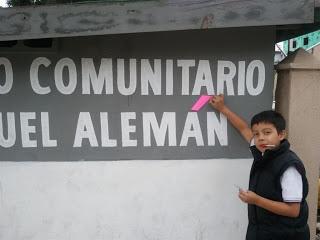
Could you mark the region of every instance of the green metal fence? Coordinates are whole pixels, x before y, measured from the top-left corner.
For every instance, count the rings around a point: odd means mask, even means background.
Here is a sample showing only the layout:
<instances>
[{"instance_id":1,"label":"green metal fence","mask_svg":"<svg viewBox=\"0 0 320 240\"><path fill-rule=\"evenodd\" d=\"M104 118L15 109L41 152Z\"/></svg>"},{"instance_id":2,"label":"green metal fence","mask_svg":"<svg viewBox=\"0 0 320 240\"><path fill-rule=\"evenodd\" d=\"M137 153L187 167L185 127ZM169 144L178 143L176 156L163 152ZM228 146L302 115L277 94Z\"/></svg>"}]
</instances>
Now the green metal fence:
<instances>
[{"instance_id":1,"label":"green metal fence","mask_svg":"<svg viewBox=\"0 0 320 240\"><path fill-rule=\"evenodd\" d=\"M311 49L319 44L320 44L320 30L317 30L317 31L306 34L292 39L287 40L283 42L283 48L284 52L287 56L288 52L290 52L294 51L299 48L303 48L306 50L307 50Z\"/></svg>"}]
</instances>

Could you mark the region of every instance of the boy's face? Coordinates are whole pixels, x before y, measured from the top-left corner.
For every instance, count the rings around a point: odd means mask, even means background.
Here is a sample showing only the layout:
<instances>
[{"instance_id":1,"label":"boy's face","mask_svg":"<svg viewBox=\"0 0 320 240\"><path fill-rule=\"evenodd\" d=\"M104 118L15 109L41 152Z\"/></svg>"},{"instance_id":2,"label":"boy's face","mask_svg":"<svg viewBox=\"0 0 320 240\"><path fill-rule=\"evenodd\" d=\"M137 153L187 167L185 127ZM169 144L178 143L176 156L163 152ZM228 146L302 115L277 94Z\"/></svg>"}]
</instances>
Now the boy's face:
<instances>
[{"instance_id":1,"label":"boy's face","mask_svg":"<svg viewBox=\"0 0 320 240\"><path fill-rule=\"evenodd\" d=\"M273 124L269 123L265 123L261 122L262 123L254 124L252 127L252 131L254 139L255 144L258 150L263 153L268 149L272 149L280 145L281 139L282 141L285 137L285 131L278 133L277 130Z\"/></svg>"}]
</instances>

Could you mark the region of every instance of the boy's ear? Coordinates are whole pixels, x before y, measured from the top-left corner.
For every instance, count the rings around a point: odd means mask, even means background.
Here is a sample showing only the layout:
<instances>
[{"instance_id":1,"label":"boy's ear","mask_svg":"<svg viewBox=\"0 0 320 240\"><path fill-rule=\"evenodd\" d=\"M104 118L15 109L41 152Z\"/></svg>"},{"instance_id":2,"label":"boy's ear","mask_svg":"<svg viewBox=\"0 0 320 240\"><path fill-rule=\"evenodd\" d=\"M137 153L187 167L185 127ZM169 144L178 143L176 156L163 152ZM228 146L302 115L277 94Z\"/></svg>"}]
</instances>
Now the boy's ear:
<instances>
[{"instance_id":1,"label":"boy's ear","mask_svg":"<svg viewBox=\"0 0 320 240\"><path fill-rule=\"evenodd\" d=\"M284 130L282 130L279 134L280 140L281 140L285 139L286 135L286 131Z\"/></svg>"}]
</instances>

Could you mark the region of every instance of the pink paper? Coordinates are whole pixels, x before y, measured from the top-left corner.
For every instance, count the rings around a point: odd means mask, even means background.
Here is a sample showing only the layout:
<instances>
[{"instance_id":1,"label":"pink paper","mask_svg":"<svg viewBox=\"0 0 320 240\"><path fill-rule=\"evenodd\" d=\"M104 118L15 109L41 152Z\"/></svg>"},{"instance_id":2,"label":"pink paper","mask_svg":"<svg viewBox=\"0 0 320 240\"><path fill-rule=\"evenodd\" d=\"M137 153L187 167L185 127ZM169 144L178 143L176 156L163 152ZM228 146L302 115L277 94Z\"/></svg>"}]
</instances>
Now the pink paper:
<instances>
[{"instance_id":1,"label":"pink paper","mask_svg":"<svg viewBox=\"0 0 320 240\"><path fill-rule=\"evenodd\" d=\"M208 103L211 98L211 96L205 95L201 95L198 99L194 104L191 109L193 111L199 111L204 105Z\"/></svg>"}]
</instances>

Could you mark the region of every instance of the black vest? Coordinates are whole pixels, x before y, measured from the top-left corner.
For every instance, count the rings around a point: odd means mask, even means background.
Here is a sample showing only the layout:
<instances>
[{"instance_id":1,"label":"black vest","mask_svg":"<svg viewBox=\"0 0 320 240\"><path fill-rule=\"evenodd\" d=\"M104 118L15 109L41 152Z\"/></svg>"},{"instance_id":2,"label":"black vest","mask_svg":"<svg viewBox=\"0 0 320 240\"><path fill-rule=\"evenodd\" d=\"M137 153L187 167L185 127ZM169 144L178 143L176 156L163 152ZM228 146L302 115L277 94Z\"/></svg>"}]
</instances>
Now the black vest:
<instances>
[{"instance_id":1,"label":"black vest","mask_svg":"<svg viewBox=\"0 0 320 240\"><path fill-rule=\"evenodd\" d=\"M293 166L298 170L302 177L303 187L303 197L300 206L300 215L296 218L281 216L259 207L255 205L248 205L248 212L249 222L246 239L249 240L275 240L298 239L309 240L309 229L307 224L308 214L308 206L305 199L308 193L308 183L304 166L303 164L297 155L289 149L290 145L287 140L283 140L277 149L268 150L262 155L260 151L254 146L250 148L252 152L254 159L250 174L249 190L250 190L263 197L275 201L283 202L280 178L284 172L288 167Z\"/></svg>"}]
</instances>

